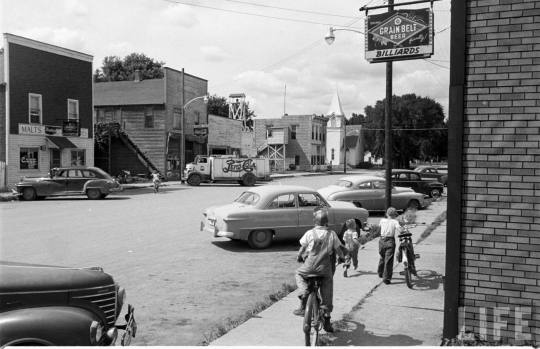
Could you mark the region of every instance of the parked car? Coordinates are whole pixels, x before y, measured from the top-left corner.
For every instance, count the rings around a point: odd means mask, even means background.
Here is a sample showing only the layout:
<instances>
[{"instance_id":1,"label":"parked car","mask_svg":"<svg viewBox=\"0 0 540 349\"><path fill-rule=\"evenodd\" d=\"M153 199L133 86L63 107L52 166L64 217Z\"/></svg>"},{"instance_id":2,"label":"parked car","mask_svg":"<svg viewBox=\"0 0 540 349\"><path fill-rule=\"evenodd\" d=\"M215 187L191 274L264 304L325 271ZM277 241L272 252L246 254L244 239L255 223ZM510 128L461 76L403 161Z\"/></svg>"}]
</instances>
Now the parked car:
<instances>
[{"instance_id":1,"label":"parked car","mask_svg":"<svg viewBox=\"0 0 540 349\"><path fill-rule=\"evenodd\" d=\"M317 190L325 199L351 202L358 207L364 208L370 211L384 211L386 203L385 195L386 191L385 179L377 176L361 175L353 175L340 178L335 184ZM391 197L392 206L399 210L404 210L408 208L424 208L429 204L424 195L416 192L410 188L400 187L392 187L392 199Z\"/></svg>"},{"instance_id":2,"label":"parked car","mask_svg":"<svg viewBox=\"0 0 540 349\"><path fill-rule=\"evenodd\" d=\"M414 169L415 172L419 173L422 178L433 179L433 178L440 182L444 185L446 186L448 177L447 173L444 173L440 171L436 168L432 166L419 166Z\"/></svg>"},{"instance_id":3,"label":"parked car","mask_svg":"<svg viewBox=\"0 0 540 349\"><path fill-rule=\"evenodd\" d=\"M28 177L24 177L16 186L17 191L22 199L27 200L43 199L49 196L82 195L86 195L89 199L102 199L113 192L121 191L122 187L117 181L104 171L99 168L93 167L73 167L69 168L53 168L46 177L40 177L36 178Z\"/></svg>"},{"instance_id":4,"label":"parked car","mask_svg":"<svg viewBox=\"0 0 540 349\"><path fill-rule=\"evenodd\" d=\"M408 187L419 193L422 193L428 195L433 198L437 198L441 196L444 190L444 186L441 182L434 180L427 179L425 180L422 179L419 173L411 170L398 169L394 169L392 172L392 184L397 186Z\"/></svg>"},{"instance_id":5,"label":"parked car","mask_svg":"<svg viewBox=\"0 0 540 349\"><path fill-rule=\"evenodd\" d=\"M0 262L1 281L0 286L0 346L85 346L94 345L99 346L114 345L121 332L121 345L129 345L132 337L135 337L137 327L134 315L134 309L130 304L125 315L126 324L118 325L117 322L125 301L126 291L115 283L111 275L104 273L100 267L84 268L71 268L9 262Z\"/></svg>"},{"instance_id":6,"label":"parked car","mask_svg":"<svg viewBox=\"0 0 540 349\"><path fill-rule=\"evenodd\" d=\"M253 248L261 249L269 247L274 240L299 239L305 232L313 227L313 212L318 209L327 209L329 217L328 226L339 234L343 232L344 224L347 219L355 219L359 228L365 225L369 214L365 209L359 208L349 203L325 200L321 195L314 190L303 186L275 185L263 185L265 186L254 187L242 193L233 203L221 206L211 207L203 212L204 219L201 223L201 230L212 233L214 237L224 237L234 240L244 240Z\"/></svg>"}]
</instances>

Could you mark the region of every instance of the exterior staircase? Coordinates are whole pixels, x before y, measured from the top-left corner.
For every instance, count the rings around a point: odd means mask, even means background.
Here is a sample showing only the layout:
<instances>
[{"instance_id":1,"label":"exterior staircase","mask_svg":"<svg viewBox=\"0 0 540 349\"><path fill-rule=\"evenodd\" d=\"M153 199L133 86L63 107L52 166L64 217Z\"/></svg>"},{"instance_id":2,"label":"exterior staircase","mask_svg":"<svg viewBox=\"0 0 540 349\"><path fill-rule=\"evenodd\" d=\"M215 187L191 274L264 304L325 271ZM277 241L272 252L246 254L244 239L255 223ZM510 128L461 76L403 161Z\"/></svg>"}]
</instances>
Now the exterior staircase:
<instances>
[{"instance_id":1,"label":"exterior staircase","mask_svg":"<svg viewBox=\"0 0 540 349\"><path fill-rule=\"evenodd\" d=\"M142 151L130 138L128 134L124 131L119 129L118 135L120 139L121 140L122 140L124 144L134 152L142 163L146 164L146 166L150 169L154 171L156 171L162 175L163 175L147 156Z\"/></svg>"}]
</instances>

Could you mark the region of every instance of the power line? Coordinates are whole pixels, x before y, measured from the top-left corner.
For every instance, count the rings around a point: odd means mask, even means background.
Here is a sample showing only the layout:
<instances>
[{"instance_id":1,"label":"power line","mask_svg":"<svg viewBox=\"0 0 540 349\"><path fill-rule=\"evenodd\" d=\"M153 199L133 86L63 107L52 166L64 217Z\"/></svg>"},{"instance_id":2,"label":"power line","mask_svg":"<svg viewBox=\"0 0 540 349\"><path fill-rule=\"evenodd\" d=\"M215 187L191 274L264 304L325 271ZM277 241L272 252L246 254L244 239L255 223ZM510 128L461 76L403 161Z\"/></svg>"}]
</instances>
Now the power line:
<instances>
[{"instance_id":1,"label":"power line","mask_svg":"<svg viewBox=\"0 0 540 349\"><path fill-rule=\"evenodd\" d=\"M328 13L315 11L297 9L281 7L254 3L246 1L234 0L222 0L225 1L234 3L245 4L251 6L261 7L268 8L277 9L287 11L303 13L320 15L336 17L353 19L358 17Z\"/></svg>"},{"instance_id":2,"label":"power line","mask_svg":"<svg viewBox=\"0 0 540 349\"><path fill-rule=\"evenodd\" d=\"M235 10L226 9L203 5L186 2L179 0L162 0L170 3L181 4L188 6L198 7L203 8L226 12L252 16L265 18L269 19L273 19L293 22L311 24L317 25L334 26L341 26L338 24L328 23L324 23L315 21L299 19L295 19L291 18L274 16L258 14L247 12Z\"/></svg>"}]
</instances>

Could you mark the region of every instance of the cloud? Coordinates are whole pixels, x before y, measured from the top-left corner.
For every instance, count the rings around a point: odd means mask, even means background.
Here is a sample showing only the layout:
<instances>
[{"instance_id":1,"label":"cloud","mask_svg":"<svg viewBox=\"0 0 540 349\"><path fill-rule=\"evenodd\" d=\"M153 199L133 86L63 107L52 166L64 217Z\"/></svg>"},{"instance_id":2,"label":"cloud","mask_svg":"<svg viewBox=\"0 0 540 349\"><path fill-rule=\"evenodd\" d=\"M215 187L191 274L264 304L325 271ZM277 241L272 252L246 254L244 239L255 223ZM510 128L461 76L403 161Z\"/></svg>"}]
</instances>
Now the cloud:
<instances>
[{"instance_id":1,"label":"cloud","mask_svg":"<svg viewBox=\"0 0 540 349\"><path fill-rule=\"evenodd\" d=\"M189 28L193 27L199 23L196 13L193 9L186 5L174 4L167 7L161 11L161 17L166 20L171 24L180 26L185 28Z\"/></svg>"},{"instance_id":2,"label":"cloud","mask_svg":"<svg viewBox=\"0 0 540 349\"><path fill-rule=\"evenodd\" d=\"M64 0L64 7L66 12L68 16L72 16L83 17L88 15L89 11L85 4L83 2L70 0Z\"/></svg>"},{"instance_id":3,"label":"cloud","mask_svg":"<svg viewBox=\"0 0 540 349\"><path fill-rule=\"evenodd\" d=\"M230 54L220 48L221 47L215 46L203 46L201 47L200 48L200 52L201 51L205 60L211 62L221 62L225 60L230 57Z\"/></svg>"},{"instance_id":4,"label":"cloud","mask_svg":"<svg viewBox=\"0 0 540 349\"><path fill-rule=\"evenodd\" d=\"M63 27L58 28L44 27L34 27L15 34L46 43L55 45L73 50L85 51L86 47L86 41L83 35L79 31Z\"/></svg>"}]
</instances>

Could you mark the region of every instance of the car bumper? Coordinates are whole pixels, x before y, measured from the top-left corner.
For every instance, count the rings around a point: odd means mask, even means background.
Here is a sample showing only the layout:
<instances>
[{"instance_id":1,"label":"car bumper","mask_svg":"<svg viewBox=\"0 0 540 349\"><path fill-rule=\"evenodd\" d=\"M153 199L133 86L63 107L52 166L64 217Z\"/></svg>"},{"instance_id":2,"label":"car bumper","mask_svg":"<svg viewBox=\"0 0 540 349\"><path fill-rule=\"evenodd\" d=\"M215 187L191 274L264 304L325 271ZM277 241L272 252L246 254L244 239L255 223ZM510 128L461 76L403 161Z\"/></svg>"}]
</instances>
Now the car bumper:
<instances>
[{"instance_id":1,"label":"car bumper","mask_svg":"<svg viewBox=\"0 0 540 349\"><path fill-rule=\"evenodd\" d=\"M120 192L124 190L125 189L121 186L120 186L116 188L109 188L109 192Z\"/></svg>"},{"instance_id":2,"label":"car bumper","mask_svg":"<svg viewBox=\"0 0 540 349\"><path fill-rule=\"evenodd\" d=\"M235 238L235 233L231 232L224 231L220 231L217 227L208 225L203 221L201 221L200 226L200 230L203 231L213 234L213 237L223 237L232 239Z\"/></svg>"}]
</instances>

